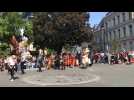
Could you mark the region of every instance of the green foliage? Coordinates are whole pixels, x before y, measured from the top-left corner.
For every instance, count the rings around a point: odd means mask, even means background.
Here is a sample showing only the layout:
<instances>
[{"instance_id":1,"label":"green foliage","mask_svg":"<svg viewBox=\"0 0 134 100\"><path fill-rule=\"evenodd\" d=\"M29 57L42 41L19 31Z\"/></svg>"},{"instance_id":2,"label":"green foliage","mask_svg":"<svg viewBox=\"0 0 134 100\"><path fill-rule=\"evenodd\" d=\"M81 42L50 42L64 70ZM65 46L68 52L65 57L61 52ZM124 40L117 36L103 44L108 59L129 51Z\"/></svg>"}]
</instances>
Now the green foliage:
<instances>
[{"instance_id":1,"label":"green foliage","mask_svg":"<svg viewBox=\"0 0 134 100\"><path fill-rule=\"evenodd\" d=\"M24 28L26 30L23 32L29 36L31 41L33 40L32 37L33 31L32 26L33 28L32 23L32 21L31 20L27 20L23 18L23 12L3 12L2 16L0 16L0 42L3 42L8 44L11 36L14 35L18 36L19 34L20 36L20 29ZM5 49L8 47L5 45L1 45L0 50L0 52L4 55L9 53L9 50Z\"/></svg>"},{"instance_id":2,"label":"green foliage","mask_svg":"<svg viewBox=\"0 0 134 100\"><path fill-rule=\"evenodd\" d=\"M28 36L32 36L32 21L27 20L23 19L23 13L17 12L4 12L2 16L0 16L0 40L5 41L3 42L7 42L12 35L19 35L20 33L20 29L22 28L26 29L25 32L27 34L31 34Z\"/></svg>"},{"instance_id":3,"label":"green foliage","mask_svg":"<svg viewBox=\"0 0 134 100\"><path fill-rule=\"evenodd\" d=\"M91 31L89 27L90 26L86 26L86 23L89 19L89 14L86 13L88 12L36 12L34 13L33 26L33 33L35 44L43 48L44 47L46 47L58 50L61 49L62 46L66 44L68 44L72 45L80 43L84 41L88 41L89 42L92 40Z\"/></svg>"},{"instance_id":4,"label":"green foliage","mask_svg":"<svg viewBox=\"0 0 134 100\"><path fill-rule=\"evenodd\" d=\"M1 50L4 51L9 47L6 43L5 44L1 44L0 47Z\"/></svg>"},{"instance_id":5,"label":"green foliage","mask_svg":"<svg viewBox=\"0 0 134 100\"><path fill-rule=\"evenodd\" d=\"M25 26L25 30L24 33L28 35L30 39L31 42L33 39L33 24L31 20L27 21L26 19L25 23L24 28Z\"/></svg>"},{"instance_id":6,"label":"green foliage","mask_svg":"<svg viewBox=\"0 0 134 100\"><path fill-rule=\"evenodd\" d=\"M0 46L0 56L4 56L2 57L9 55L10 53L9 47L7 43L2 43Z\"/></svg>"}]
</instances>

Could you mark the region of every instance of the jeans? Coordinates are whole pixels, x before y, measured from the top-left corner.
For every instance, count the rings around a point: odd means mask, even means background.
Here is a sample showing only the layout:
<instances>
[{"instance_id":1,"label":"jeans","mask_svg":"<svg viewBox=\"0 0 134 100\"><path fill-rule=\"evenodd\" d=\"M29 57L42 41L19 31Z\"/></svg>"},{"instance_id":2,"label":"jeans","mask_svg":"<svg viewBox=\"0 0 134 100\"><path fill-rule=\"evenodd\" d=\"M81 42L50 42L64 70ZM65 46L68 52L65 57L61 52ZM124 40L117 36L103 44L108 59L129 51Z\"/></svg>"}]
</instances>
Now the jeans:
<instances>
[{"instance_id":1,"label":"jeans","mask_svg":"<svg viewBox=\"0 0 134 100\"><path fill-rule=\"evenodd\" d=\"M21 62L21 71L23 75L25 73L24 70L26 66L25 65L24 66L25 62Z\"/></svg>"},{"instance_id":2,"label":"jeans","mask_svg":"<svg viewBox=\"0 0 134 100\"><path fill-rule=\"evenodd\" d=\"M81 54L78 54L78 59L80 66L82 63L82 61Z\"/></svg>"},{"instance_id":3,"label":"jeans","mask_svg":"<svg viewBox=\"0 0 134 100\"><path fill-rule=\"evenodd\" d=\"M11 66L11 68L9 68L10 73L11 77L11 79L14 79L14 73L15 69L14 71L14 66Z\"/></svg>"}]
</instances>

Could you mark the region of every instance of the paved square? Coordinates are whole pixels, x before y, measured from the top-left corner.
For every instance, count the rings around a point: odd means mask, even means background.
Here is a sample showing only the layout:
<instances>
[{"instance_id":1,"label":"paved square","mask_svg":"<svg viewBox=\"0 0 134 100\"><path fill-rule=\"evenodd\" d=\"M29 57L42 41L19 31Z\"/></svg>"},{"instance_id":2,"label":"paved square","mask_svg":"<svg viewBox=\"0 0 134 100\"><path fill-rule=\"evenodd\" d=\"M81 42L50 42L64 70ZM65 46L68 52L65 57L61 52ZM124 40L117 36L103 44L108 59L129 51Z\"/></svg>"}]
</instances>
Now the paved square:
<instances>
[{"instance_id":1,"label":"paved square","mask_svg":"<svg viewBox=\"0 0 134 100\"><path fill-rule=\"evenodd\" d=\"M36 70L27 70L25 75L20 75L22 74L18 73L15 75L19 77L19 79L17 79L13 82L10 82L9 79L10 77L7 72L0 72L0 87L54 87L77 87L122 87L127 86L125 87L130 87L134 86L134 77L133 79L134 73L134 65L114 65L100 64L96 64L92 66L94 67L90 67L86 69L73 68L69 68L65 70L53 70L53 69L41 72L36 72Z\"/></svg>"}]
</instances>

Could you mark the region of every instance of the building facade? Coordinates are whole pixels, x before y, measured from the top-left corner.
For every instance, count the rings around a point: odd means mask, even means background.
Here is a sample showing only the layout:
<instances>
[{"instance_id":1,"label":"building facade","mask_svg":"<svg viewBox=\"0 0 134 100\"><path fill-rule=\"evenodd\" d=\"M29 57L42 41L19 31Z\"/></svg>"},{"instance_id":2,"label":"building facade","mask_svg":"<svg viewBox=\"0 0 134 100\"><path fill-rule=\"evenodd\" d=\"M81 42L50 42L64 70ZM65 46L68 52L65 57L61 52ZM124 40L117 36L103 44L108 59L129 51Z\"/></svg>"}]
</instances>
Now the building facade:
<instances>
[{"instance_id":1,"label":"building facade","mask_svg":"<svg viewBox=\"0 0 134 100\"><path fill-rule=\"evenodd\" d=\"M96 36L101 39L103 42L104 47L102 49L106 51L107 50L111 50L109 51L115 50L113 51L117 50L115 51L128 50L126 51L130 50L134 50L134 12L109 12L109 14L108 12L104 18L103 18L101 22L98 26L97 30L99 31L99 35ZM102 42L100 42L100 45L102 45ZM103 24L103 27L100 26Z\"/></svg>"},{"instance_id":2,"label":"building facade","mask_svg":"<svg viewBox=\"0 0 134 100\"><path fill-rule=\"evenodd\" d=\"M105 51L105 33L104 24L104 20L101 20L101 21L97 27L95 28L94 35L95 46L97 51Z\"/></svg>"}]
</instances>

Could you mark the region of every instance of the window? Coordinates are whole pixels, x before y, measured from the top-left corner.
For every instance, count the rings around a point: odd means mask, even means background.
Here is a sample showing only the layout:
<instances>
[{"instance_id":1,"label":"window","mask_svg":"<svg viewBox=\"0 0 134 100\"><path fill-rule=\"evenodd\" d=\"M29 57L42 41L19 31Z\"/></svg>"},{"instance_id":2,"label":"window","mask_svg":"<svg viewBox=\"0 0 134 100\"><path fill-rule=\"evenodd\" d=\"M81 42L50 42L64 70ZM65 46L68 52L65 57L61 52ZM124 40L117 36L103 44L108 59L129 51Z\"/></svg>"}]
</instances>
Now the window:
<instances>
[{"instance_id":1,"label":"window","mask_svg":"<svg viewBox=\"0 0 134 100\"><path fill-rule=\"evenodd\" d=\"M133 49L132 41L129 42L130 50L134 50Z\"/></svg>"},{"instance_id":2,"label":"window","mask_svg":"<svg viewBox=\"0 0 134 100\"><path fill-rule=\"evenodd\" d=\"M105 23L106 27L107 30L108 27L108 23Z\"/></svg>"},{"instance_id":3,"label":"window","mask_svg":"<svg viewBox=\"0 0 134 100\"><path fill-rule=\"evenodd\" d=\"M132 25L129 25L129 31L131 37L133 33L132 26Z\"/></svg>"},{"instance_id":4,"label":"window","mask_svg":"<svg viewBox=\"0 0 134 100\"><path fill-rule=\"evenodd\" d=\"M113 18L113 25L115 25L115 18Z\"/></svg>"},{"instance_id":5,"label":"window","mask_svg":"<svg viewBox=\"0 0 134 100\"><path fill-rule=\"evenodd\" d=\"M129 13L129 20L133 19L132 18L132 13L131 12L127 12Z\"/></svg>"},{"instance_id":6,"label":"window","mask_svg":"<svg viewBox=\"0 0 134 100\"><path fill-rule=\"evenodd\" d=\"M118 29L119 38L120 40L120 29Z\"/></svg>"},{"instance_id":7,"label":"window","mask_svg":"<svg viewBox=\"0 0 134 100\"><path fill-rule=\"evenodd\" d=\"M110 42L111 40L111 33L110 31L109 36Z\"/></svg>"},{"instance_id":8,"label":"window","mask_svg":"<svg viewBox=\"0 0 134 100\"><path fill-rule=\"evenodd\" d=\"M122 17L124 23L125 21L125 13L122 13Z\"/></svg>"},{"instance_id":9,"label":"window","mask_svg":"<svg viewBox=\"0 0 134 100\"><path fill-rule=\"evenodd\" d=\"M123 49L127 50L126 49L126 43L123 43L124 47L123 45Z\"/></svg>"},{"instance_id":10,"label":"window","mask_svg":"<svg viewBox=\"0 0 134 100\"><path fill-rule=\"evenodd\" d=\"M114 41L116 38L116 31L113 31L114 37Z\"/></svg>"},{"instance_id":11,"label":"window","mask_svg":"<svg viewBox=\"0 0 134 100\"><path fill-rule=\"evenodd\" d=\"M106 36L105 41L108 42L108 34L104 35Z\"/></svg>"},{"instance_id":12,"label":"window","mask_svg":"<svg viewBox=\"0 0 134 100\"><path fill-rule=\"evenodd\" d=\"M124 37L126 37L126 28L124 27L123 29Z\"/></svg>"},{"instance_id":13,"label":"window","mask_svg":"<svg viewBox=\"0 0 134 100\"><path fill-rule=\"evenodd\" d=\"M109 22L111 27L113 26L113 24L112 20L113 22L112 18Z\"/></svg>"},{"instance_id":14,"label":"window","mask_svg":"<svg viewBox=\"0 0 134 100\"><path fill-rule=\"evenodd\" d=\"M120 16L117 16L118 24L120 23Z\"/></svg>"}]
</instances>

